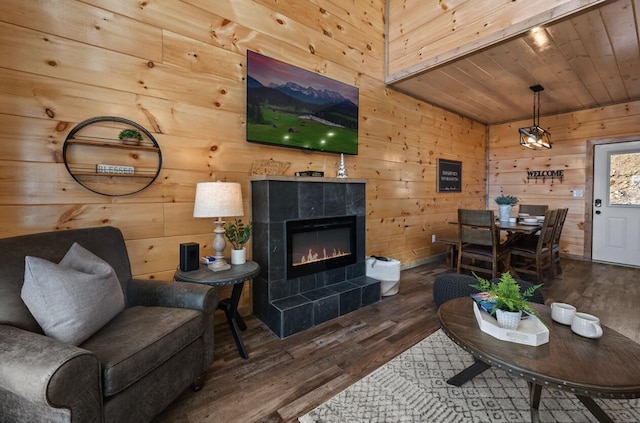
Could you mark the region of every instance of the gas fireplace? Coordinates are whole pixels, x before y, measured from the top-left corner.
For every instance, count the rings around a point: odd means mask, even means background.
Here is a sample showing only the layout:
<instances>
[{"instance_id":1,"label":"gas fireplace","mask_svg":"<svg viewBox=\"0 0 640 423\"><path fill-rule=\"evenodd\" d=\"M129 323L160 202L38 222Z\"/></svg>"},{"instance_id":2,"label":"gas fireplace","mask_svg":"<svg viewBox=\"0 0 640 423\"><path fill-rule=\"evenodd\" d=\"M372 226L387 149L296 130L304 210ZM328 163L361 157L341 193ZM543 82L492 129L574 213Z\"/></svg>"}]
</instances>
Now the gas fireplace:
<instances>
[{"instance_id":1,"label":"gas fireplace","mask_svg":"<svg viewBox=\"0 0 640 423\"><path fill-rule=\"evenodd\" d=\"M288 177L287 176L252 176L252 258L261 266L261 272L252 282L254 315L264 322L276 335L283 338L377 302L381 299L380 282L366 276L365 244L366 240L366 181L353 179Z\"/></svg>"},{"instance_id":2,"label":"gas fireplace","mask_svg":"<svg viewBox=\"0 0 640 423\"><path fill-rule=\"evenodd\" d=\"M286 222L287 258L286 278L290 279L308 275L356 263L356 216L345 216L341 217L303 220L291 220Z\"/></svg>"}]
</instances>

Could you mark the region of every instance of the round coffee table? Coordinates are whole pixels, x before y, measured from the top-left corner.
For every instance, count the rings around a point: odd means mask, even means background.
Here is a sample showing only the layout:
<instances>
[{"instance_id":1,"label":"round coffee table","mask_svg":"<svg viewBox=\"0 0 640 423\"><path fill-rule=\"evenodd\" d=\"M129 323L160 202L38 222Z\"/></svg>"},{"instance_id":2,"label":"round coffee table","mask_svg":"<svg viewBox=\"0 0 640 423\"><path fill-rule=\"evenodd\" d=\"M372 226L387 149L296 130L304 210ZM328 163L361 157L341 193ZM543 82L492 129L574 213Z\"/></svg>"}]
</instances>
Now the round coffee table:
<instances>
[{"instance_id":1,"label":"round coffee table","mask_svg":"<svg viewBox=\"0 0 640 423\"><path fill-rule=\"evenodd\" d=\"M447 301L439 307L438 313L443 331L457 344L472 354L476 363L450 379L448 383L459 386L491 366L503 369L511 375L525 379L529 384L532 422L539 422L538 410L542 387L557 388L573 393L600 422L613 422L596 403L593 397L627 399L640 397L640 345L623 335L603 325L604 335L598 339L590 339L574 334L569 326L562 325L551 320L549 306L531 304L538 310L549 329L549 342L539 346L531 346L499 340L480 330L473 311L475 304L471 298L465 297Z\"/></svg>"},{"instance_id":2,"label":"round coffee table","mask_svg":"<svg viewBox=\"0 0 640 423\"><path fill-rule=\"evenodd\" d=\"M198 270L185 272L178 268L175 274L174 279L179 282L186 282L199 283L214 286L222 286L233 285L232 294L230 298L220 300L218 308L224 311L238 350L241 357L248 359L248 354L240 335L240 330L246 330L246 325L241 316L237 313L237 309L245 281L251 279L259 274L260 270L260 266L256 263L252 261L248 261L244 264L238 265L232 265L230 269L216 272L211 271L206 265L201 264Z\"/></svg>"}]
</instances>

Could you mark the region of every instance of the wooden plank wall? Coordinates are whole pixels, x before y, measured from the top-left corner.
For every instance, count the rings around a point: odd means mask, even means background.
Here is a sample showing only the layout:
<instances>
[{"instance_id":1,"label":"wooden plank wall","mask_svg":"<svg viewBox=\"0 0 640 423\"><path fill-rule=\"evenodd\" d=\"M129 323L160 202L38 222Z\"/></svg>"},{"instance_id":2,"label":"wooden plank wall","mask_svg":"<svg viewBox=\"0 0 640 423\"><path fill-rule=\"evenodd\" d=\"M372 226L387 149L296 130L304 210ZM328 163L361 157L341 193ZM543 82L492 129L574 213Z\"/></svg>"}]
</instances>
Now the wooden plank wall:
<instances>
[{"instance_id":1,"label":"wooden plank wall","mask_svg":"<svg viewBox=\"0 0 640 423\"><path fill-rule=\"evenodd\" d=\"M591 206L587 205L584 198L573 198L574 190L592 190L593 176L586 171L591 166L587 161L587 140L607 139L640 134L640 101L539 118L541 126L550 131L552 138L552 149L534 152L520 147L517 131L519 127L530 126L530 120L490 126L489 199L490 208L498 210L493 198L501 194L516 195L524 204L547 204L553 208L568 207L569 211L561 239L561 251L563 255L581 259L584 255L585 229L585 211L591 212ZM557 181L527 180L527 170L563 170L565 176L563 182Z\"/></svg>"},{"instance_id":2,"label":"wooden plank wall","mask_svg":"<svg viewBox=\"0 0 640 423\"><path fill-rule=\"evenodd\" d=\"M499 0L388 0L389 27L388 32L388 42L389 60L387 82L391 83L458 58L518 35L532 28L553 21L602 2L604 0L539 0L535 1Z\"/></svg>"},{"instance_id":3,"label":"wooden plank wall","mask_svg":"<svg viewBox=\"0 0 640 423\"><path fill-rule=\"evenodd\" d=\"M367 254L391 256L411 265L443 252L443 246L431 243L431 233L440 234L452 229L447 224L459 206L480 208L484 206L486 127L385 88L384 80L384 0L345 2L338 0L195 0L148 2L109 0L3 0L0 4L0 168L0 236L6 237L43 231L106 225L118 226L125 234L134 275L145 279L170 280L179 261L179 243L199 242L202 253L211 253L213 222L192 217L195 183L210 180L239 181L242 185L247 221L251 217L249 174L253 160L267 158L292 162L289 172L314 168L334 177L340 156L256 145L245 142L245 65L247 48L360 88L360 153L345 158L350 178L367 178ZM147 189L127 197L105 197L86 190L72 179L61 160L64 138L76 124L91 117L108 115L129 118L151 131L162 149L164 163L158 179ZM463 160L463 194L437 194L435 186L436 158ZM250 295L244 295L241 312L251 312Z\"/></svg>"}]
</instances>

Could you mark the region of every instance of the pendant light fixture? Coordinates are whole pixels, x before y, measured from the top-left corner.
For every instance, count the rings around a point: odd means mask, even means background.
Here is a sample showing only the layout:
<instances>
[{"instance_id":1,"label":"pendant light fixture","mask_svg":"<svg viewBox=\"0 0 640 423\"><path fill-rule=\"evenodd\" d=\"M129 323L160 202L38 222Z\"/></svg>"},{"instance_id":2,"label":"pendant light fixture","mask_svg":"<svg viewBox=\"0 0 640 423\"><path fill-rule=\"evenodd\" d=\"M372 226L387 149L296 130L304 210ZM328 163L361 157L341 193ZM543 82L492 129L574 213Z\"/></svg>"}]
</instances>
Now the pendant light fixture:
<instances>
[{"instance_id":1,"label":"pendant light fixture","mask_svg":"<svg viewBox=\"0 0 640 423\"><path fill-rule=\"evenodd\" d=\"M530 87L534 94L533 109L533 125L529 127L525 127L519 128L520 145L530 149L540 149L544 148L551 149L551 134L546 130L539 126L540 104L540 92L545 89L540 85L535 85Z\"/></svg>"}]
</instances>

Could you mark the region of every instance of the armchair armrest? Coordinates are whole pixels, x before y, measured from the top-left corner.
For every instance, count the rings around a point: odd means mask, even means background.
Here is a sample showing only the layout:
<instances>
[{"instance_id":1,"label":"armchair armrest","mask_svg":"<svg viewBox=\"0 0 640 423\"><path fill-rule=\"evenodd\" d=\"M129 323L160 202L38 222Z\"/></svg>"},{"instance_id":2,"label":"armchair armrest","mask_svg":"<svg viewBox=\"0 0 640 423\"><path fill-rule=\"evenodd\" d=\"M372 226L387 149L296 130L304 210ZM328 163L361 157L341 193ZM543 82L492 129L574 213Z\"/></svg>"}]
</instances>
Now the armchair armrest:
<instances>
[{"instance_id":1,"label":"armchair armrest","mask_svg":"<svg viewBox=\"0 0 640 423\"><path fill-rule=\"evenodd\" d=\"M100 382L100 364L98 358L88 351L72 345L62 343L46 336L5 325L0 325L0 390L5 390L24 400L23 406L28 407L28 403L34 403L40 410L48 408L65 410L51 410L54 414L67 413L70 421L87 422L102 421L102 398ZM16 413L38 413L38 411L22 410L15 411L16 404L8 404L4 401L0 401L0 415L10 416Z\"/></svg>"},{"instance_id":2,"label":"armchair armrest","mask_svg":"<svg viewBox=\"0 0 640 423\"><path fill-rule=\"evenodd\" d=\"M205 347L205 370L213 361L214 339L214 314L219 302L218 292L216 288L201 284L182 282L166 282L132 279L127 286L127 306L154 306L184 308L195 309L203 312L203 339Z\"/></svg>"},{"instance_id":3,"label":"armchair armrest","mask_svg":"<svg viewBox=\"0 0 640 423\"><path fill-rule=\"evenodd\" d=\"M186 283L162 282L136 279L132 279L127 286L127 298L128 306L133 306L135 305L186 308L204 311L208 308L215 310L218 303L218 295L217 290L211 287L204 285L192 283Z\"/></svg>"}]
</instances>

